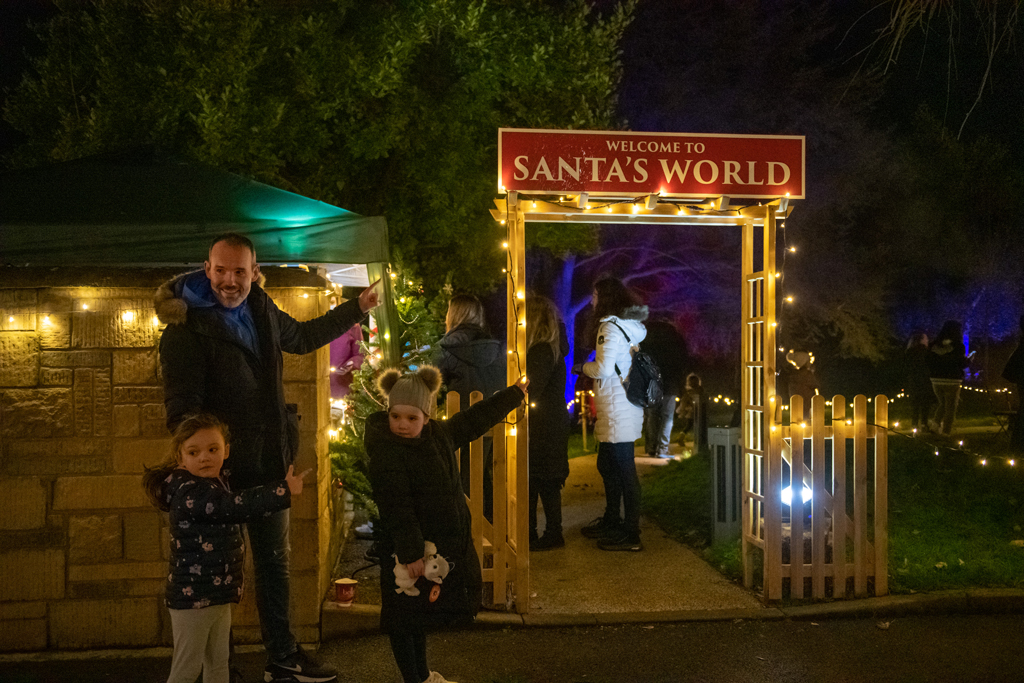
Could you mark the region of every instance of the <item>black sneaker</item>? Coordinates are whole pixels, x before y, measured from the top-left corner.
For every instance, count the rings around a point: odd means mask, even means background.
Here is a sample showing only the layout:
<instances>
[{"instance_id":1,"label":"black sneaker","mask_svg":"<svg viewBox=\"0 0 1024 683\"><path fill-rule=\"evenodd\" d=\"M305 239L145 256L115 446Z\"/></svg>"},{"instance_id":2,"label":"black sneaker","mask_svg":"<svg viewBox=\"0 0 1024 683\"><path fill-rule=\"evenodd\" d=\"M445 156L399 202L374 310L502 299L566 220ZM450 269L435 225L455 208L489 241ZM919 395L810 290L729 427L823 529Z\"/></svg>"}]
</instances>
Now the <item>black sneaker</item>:
<instances>
[{"instance_id":1,"label":"black sneaker","mask_svg":"<svg viewBox=\"0 0 1024 683\"><path fill-rule=\"evenodd\" d=\"M634 537L626 532L616 536L600 540L597 548L608 551L632 551L634 552L644 550L638 535Z\"/></svg>"},{"instance_id":2,"label":"black sneaker","mask_svg":"<svg viewBox=\"0 0 1024 683\"><path fill-rule=\"evenodd\" d=\"M530 551L544 551L564 547L565 543L564 536L560 533L552 533L548 532L531 544Z\"/></svg>"},{"instance_id":3,"label":"black sneaker","mask_svg":"<svg viewBox=\"0 0 1024 683\"><path fill-rule=\"evenodd\" d=\"M621 528L621 522L609 522L603 517L599 517L581 528L582 535L588 538L601 538L617 533Z\"/></svg>"},{"instance_id":4,"label":"black sneaker","mask_svg":"<svg viewBox=\"0 0 1024 683\"><path fill-rule=\"evenodd\" d=\"M269 663L265 668L264 683L333 683L337 681L337 671L330 666L322 664L298 646L296 651L283 660Z\"/></svg>"}]
</instances>

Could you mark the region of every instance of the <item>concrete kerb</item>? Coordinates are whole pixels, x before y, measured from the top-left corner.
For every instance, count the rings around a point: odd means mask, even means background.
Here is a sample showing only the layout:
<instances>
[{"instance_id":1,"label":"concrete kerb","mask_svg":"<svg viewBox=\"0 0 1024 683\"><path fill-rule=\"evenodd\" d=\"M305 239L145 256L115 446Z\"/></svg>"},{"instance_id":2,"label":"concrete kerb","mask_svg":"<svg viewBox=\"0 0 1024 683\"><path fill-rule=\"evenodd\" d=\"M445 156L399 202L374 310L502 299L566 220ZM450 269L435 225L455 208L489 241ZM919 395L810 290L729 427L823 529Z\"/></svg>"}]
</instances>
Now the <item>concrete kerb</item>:
<instances>
[{"instance_id":1,"label":"concrete kerb","mask_svg":"<svg viewBox=\"0 0 1024 683\"><path fill-rule=\"evenodd\" d=\"M963 614L1024 614L1024 590L1003 588L941 591L923 594L897 595L802 605L770 606L758 609L689 610L648 612L560 613L529 613L525 615L485 610L479 613L473 628L499 628L589 626L646 623L670 623L751 620L810 620L872 618L894 618L912 616ZM379 627L380 606L355 604L343 608L333 601L325 601L322 613L322 641L375 633Z\"/></svg>"}]
</instances>

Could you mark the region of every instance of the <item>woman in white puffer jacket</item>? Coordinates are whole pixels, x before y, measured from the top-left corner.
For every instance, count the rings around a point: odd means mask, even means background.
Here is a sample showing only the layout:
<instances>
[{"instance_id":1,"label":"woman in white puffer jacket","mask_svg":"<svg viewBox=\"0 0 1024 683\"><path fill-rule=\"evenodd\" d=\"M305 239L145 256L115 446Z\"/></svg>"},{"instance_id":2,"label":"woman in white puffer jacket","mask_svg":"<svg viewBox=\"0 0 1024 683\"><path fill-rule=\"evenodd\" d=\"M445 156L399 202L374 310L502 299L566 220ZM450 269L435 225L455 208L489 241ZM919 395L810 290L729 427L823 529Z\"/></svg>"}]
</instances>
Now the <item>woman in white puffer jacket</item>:
<instances>
[{"instance_id":1,"label":"woman in white puffer jacket","mask_svg":"<svg viewBox=\"0 0 1024 683\"><path fill-rule=\"evenodd\" d=\"M582 533L587 537L598 538L600 549L637 551L641 550L639 522L640 512L640 486L634 459L634 442L642 435L643 409L628 402L622 382L628 375L632 362L631 346L638 345L647 335L642 321L647 318L647 307L640 304L636 296L617 278L603 278L594 286L593 313L596 322L596 355L594 361L583 364L576 371L594 379L594 392L597 417L595 436L599 442L597 460L597 466L604 482L606 497L605 514L582 528ZM620 505L624 510L624 520L620 515Z\"/></svg>"}]
</instances>

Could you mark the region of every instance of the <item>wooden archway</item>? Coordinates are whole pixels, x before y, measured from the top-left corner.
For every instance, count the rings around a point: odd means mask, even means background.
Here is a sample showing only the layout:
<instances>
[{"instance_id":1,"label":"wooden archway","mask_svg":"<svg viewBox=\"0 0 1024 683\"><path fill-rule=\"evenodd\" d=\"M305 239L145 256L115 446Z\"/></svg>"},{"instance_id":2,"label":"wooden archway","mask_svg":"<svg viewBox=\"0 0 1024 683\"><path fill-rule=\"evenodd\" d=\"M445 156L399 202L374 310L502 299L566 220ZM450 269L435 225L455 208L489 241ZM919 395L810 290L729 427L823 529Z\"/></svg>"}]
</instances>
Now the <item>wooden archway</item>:
<instances>
[{"instance_id":1,"label":"wooden archway","mask_svg":"<svg viewBox=\"0 0 1024 683\"><path fill-rule=\"evenodd\" d=\"M781 599L784 576L790 578L793 596L803 597L805 575L813 575L813 597L824 597L824 574L845 580L848 566L824 569L824 538L837 529L847 538L847 514L842 514L835 500L846 500L824 477L824 464L815 471L803 466L804 437L812 441L816 463L824 458L824 439L846 438L843 429L823 426L824 405L817 401L811 430L783 422L783 398L776 396L776 226L791 213L790 200L804 198L804 138L800 136L741 136L622 132L501 129L499 133L499 194L490 213L507 228L508 379L510 383L525 371L525 232L527 222L578 222L734 226L742 230L742 264L741 365L742 535L745 586L754 586L755 552L763 552L765 598ZM516 567L508 567L517 585L514 595L529 596L528 512L524 503L528 498L528 416L505 428L508 539ZM803 538L802 518L783 525L783 462L790 468L790 481L813 487L815 500L813 532L823 540L814 546L818 564L810 571L800 562L783 563L783 535ZM864 551L855 569L859 594L869 571L875 575L875 595L885 594L886 511L884 435L876 439L874 546L864 543L866 522L850 535L852 544ZM866 411L850 432L867 437ZM803 407L794 401L792 413L799 423ZM860 515L866 520L866 505L853 514L852 529ZM528 600L518 599L515 609L525 613ZM858 496L865 488L858 478ZM843 409L847 400L836 396Z\"/></svg>"}]
</instances>

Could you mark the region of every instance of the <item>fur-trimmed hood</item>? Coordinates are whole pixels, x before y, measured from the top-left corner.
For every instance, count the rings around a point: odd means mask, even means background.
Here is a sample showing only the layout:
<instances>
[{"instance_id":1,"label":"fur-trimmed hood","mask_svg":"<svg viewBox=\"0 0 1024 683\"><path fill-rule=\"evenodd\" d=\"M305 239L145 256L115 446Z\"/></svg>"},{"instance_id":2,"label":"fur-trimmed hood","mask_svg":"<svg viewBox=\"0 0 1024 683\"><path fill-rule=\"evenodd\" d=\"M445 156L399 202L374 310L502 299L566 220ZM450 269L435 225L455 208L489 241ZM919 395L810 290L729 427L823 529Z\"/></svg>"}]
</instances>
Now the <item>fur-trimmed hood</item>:
<instances>
[{"instance_id":1,"label":"fur-trimmed hood","mask_svg":"<svg viewBox=\"0 0 1024 683\"><path fill-rule=\"evenodd\" d=\"M188 306L183 294L184 286L189 279L199 276L206 277L204 269L197 269L177 276L160 285L155 294L154 299L155 313L162 324L180 324L186 321ZM266 280L265 275L261 272L255 284L262 288Z\"/></svg>"},{"instance_id":2,"label":"fur-trimmed hood","mask_svg":"<svg viewBox=\"0 0 1024 683\"><path fill-rule=\"evenodd\" d=\"M634 320L640 322L646 321L649 315L649 310L647 305L635 305L624 309L621 315L608 317L615 317L619 320Z\"/></svg>"}]
</instances>

